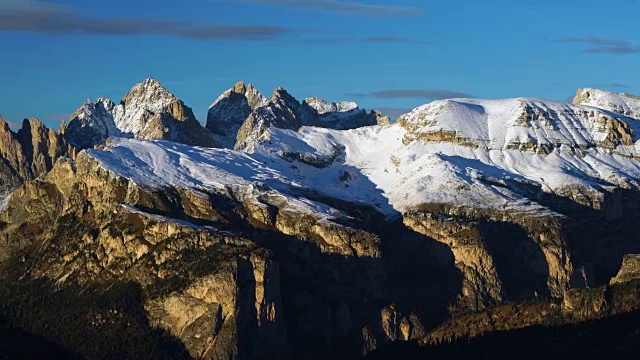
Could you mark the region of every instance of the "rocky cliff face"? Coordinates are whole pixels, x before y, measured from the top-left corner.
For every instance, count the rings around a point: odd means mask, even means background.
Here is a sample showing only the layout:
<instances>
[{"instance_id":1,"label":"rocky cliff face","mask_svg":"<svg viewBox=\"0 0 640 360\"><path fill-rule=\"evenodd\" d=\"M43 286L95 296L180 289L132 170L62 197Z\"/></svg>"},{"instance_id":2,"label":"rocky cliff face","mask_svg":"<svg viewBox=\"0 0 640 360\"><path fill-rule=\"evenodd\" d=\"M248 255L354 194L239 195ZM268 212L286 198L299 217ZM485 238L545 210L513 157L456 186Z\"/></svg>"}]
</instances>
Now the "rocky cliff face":
<instances>
[{"instance_id":1,"label":"rocky cliff face","mask_svg":"<svg viewBox=\"0 0 640 360\"><path fill-rule=\"evenodd\" d=\"M301 103L291 95L284 88L279 88L274 91L271 97L267 99L250 84L246 86L243 82L239 82L220 96L211 106L208 113L207 127L214 135L221 147L225 148L245 150L251 149L254 143L265 134L266 129L273 127L296 130L301 126L314 126L342 130L374 125L379 124L389 124L390 119L378 111L372 111L368 113L354 102L343 102L333 103L317 98L306 99Z\"/></svg>"},{"instance_id":2,"label":"rocky cliff face","mask_svg":"<svg viewBox=\"0 0 640 360\"><path fill-rule=\"evenodd\" d=\"M521 312L522 307L500 308L506 302L549 300L565 305L538 306L545 320L561 311L577 318L605 310L606 291L583 292L636 276L632 254L640 252L640 173L635 145L638 140L637 120L606 109L531 99L438 101L415 109L395 123L344 130L303 126L314 123L339 127L380 116L359 110L355 104L308 99L301 103L282 88L265 101L253 88L238 84L211 106L211 126L223 137L247 112L234 146L247 152L197 147L175 141L145 141L144 137L168 139L155 132L163 114L175 120L192 118L189 111L151 80L135 87L119 106L104 99L86 105L63 131L105 144L59 160L60 135L28 120L17 134L0 128L0 152L18 184L56 165L37 181L27 181L11 196L0 215L0 270L14 281L40 280L68 288L133 283L141 289L142 317L179 339L193 358L249 359L266 354L275 356L354 355L369 352L390 342L423 339L433 327L452 316L460 318L477 311L478 328L491 328L499 317ZM144 139L116 138L105 141L112 131L135 135ZM535 324L539 319L528 318L521 324Z\"/></svg>"},{"instance_id":3,"label":"rocky cliff face","mask_svg":"<svg viewBox=\"0 0 640 360\"><path fill-rule=\"evenodd\" d=\"M108 99L100 98L94 103L88 100L82 107L73 114L65 133L70 143L80 150L103 144L108 137L130 137L149 140L162 139L183 143L188 145L210 147L215 145L212 135L196 120L192 110L160 84L157 80L149 78L141 83L137 84L123 97L119 105Z\"/></svg>"},{"instance_id":4,"label":"rocky cliff face","mask_svg":"<svg viewBox=\"0 0 640 360\"><path fill-rule=\"evenodd\" d=\"M5 120L0 117L0 198L4 198L25 181L37 178L50 170L57 159L67 154L67 146L64 138L53 130L45 127L43 123L36 119L25 119L21 128L16 134L11 130Z\"/></svg>"},{"instance_id":5,"label":"rocky cliff face","mask_svg":"<svg viewBox=\"0 0 640 360\"><path fill-rule=\"evenodd\" d=\"M247 117L254 111L267 103L267 99L250 84L246 85L242 82L238 82L233 87L222 94L211 106L208 111L207 122L206 128L210 130L216 137L219 141L221 147L233 149L236 140L238 131Z\"/></svg>"}]
</instances>

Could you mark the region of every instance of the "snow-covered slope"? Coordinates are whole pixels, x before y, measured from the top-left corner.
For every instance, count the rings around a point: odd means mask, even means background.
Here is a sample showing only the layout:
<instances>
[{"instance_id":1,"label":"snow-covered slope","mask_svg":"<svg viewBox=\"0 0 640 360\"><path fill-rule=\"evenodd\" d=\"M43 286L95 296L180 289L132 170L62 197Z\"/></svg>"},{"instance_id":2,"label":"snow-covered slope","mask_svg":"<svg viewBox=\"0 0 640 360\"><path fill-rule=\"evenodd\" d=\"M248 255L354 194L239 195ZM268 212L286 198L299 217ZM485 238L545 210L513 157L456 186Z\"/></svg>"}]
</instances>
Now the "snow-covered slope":
<instances>
[{"instance_id":1,"label":"snow-covered slope","mask_svg":"<svg viewBox=\"0 0 640 360\"><path fill-rule=\"evenodd\" d=\"M93 104L89 99L72 115L71 120L65 132L71 144L81 149L88 148L101 144L109 137L131 137L143 139L165 139L180 142L191 145L206 146L213 146L214 142L210 133L200 125L190 109L180 100L163 87L157 80L149 78L140 83L135 85L118 105L106 98L100 98Z\"/></svg>"},{"instance_id":2,"label":"snow-covered slope","mask_svg":"<svg viewBox=\"0 0 640 360\"><path fill-rule=\"evenodd\" d=\"M483 100L456 99L436 102L418 108L403 117L394 125L366 127L343 131L304 126L298 131L268 128L255 146L252 153L235 152L230 150L193 148L167 142L143 142L132 140L117 140L105 151L90 151L89 155L99 160L104 168L148 186L175 186L216 192L256 201L268 193L291 205L293 209L329 218L339 213L328 206L308 198L312 192L354 203L371 205L389 217L431 206L437 206L464 211L483 209L541 214L553 213L537 202L543 193L566 197L595 207L604 192L616 187L638 187L640 179L640 163L636 158L637 120L589 107L531 99Z\"/></svg>"},{"instance_id":3,"label":"snow-covered slope","mask_svg":"<svg viewBox=\"0 0 640 360\"><path fill-rule=\"evenodd\" d=\"M573 101L574 104L584 105L588 105L611 111L623 115L639 119L640 117L640 98L632 95L622 93L618 94L603 90L588 88L579 89Z\"/></svg>"},{"instance_id":4,"label":"snow-covered slope","mask_svg":"<svg viewBox=\"0 0 640 360\"><path fill-rule=\"evenodd\" d=\"M533 99L518 98L503 100L487 100L457 99L438 101L422 106L399 118L397 122L410 131L404 142L416 140L445 141L465 146L491 150L501 150L512 149L547 154L556 150L578 154L583 150L594 147L608 148L625 156L637 156L635 144L640 126L637 120L597 108Z\"/></svg>"}]
</instances>

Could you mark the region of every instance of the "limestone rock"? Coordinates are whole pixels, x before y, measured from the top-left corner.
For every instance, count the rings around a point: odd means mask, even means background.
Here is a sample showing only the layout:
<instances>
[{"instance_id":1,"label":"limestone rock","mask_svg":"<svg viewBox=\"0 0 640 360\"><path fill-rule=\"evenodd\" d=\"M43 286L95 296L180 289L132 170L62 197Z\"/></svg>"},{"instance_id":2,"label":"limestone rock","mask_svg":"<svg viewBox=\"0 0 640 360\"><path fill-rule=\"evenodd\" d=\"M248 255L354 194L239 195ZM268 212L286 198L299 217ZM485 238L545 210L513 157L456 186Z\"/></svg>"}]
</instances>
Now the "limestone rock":
<instances>
[{"instance_id":1,"label":"limestone rock","mask_svg":"<svg viewBox=\"0 0 640 360\"><path fill-rule=\"evenodd\" d=\"M574 104L594 106L598 108L607 110L617 114L637 119L640 118L640 98L629 94L620 93L620 94L598 89L586 88L582 89L578 89L576 95L573 99Z\"/></svg>"},{"instance_id":2,"label":"limestone rock","mask_svg":"<svg viewBox=\"0 0 640 360\"><path fill-rule=\"evenodd\" d=\"M213 147L215 143L212 134L197 121L191 109L154 79L149 78L140 83L135 85L121 100L120 104L116 104L109 99L101 98L94 103L87 100L83 106L73 114L69 123L64 132L70 143L80 150L104 144L108 137L132 137L149 140L157 139L174 141L194 146Z\"/></svg>"},{"instance_id":3,"label":"limestone rock","mask_svg":"<svg viewBox=\"0 0 640 360\"><path fill-rule=\"evenodd\" d=\"M36 119L25 119L21 128L16 134L11 130L5 120L0 117L0 199L7 195L25 181L34 179L44 174L52 168L55 161L62 156L66 156L67 148L64 138L53 130L45 127L43 123Z\"/></svg>"},{"instance_id":4,"label":"limestone rock","mask_svg":"<svg viewBox=\"0 0 640 360\"><path fill-rule=\"evenodd\" d=\"M600 313L605 311L607 306L606 295L607 286L604 286L592 289L573 289L569 290L565 293L562 305L562 309L564 313L569 314L576 319L583 319L596 318Z\"/></svg>"},{"instance_id":5,"label":"limestone rock","mask_svg":"<svg viewBox=\"0 0 640 360\"><path fill-rule=\"evenodd\" d=\"M250 84L246 85L242 82L238 82L230 89L224 92L210 107L208 111L207 122L206 128L212 132L218 140L220 146L226 148L233 148L236 140L238 131L246 119L253 111L267 103L267 99Z\"/></svg>"},{"instance_id":6,"label":"limestone rock","mask_svg":"<svg viewBox=\"0 0 640 360\"><path fill-rule=\"evenodd\" d=\"M610 285L626 282L632 280L640 279L640 254L628 254L624 256L621 268L616 276L610 280Z\"/></svg>"}]
</instances>

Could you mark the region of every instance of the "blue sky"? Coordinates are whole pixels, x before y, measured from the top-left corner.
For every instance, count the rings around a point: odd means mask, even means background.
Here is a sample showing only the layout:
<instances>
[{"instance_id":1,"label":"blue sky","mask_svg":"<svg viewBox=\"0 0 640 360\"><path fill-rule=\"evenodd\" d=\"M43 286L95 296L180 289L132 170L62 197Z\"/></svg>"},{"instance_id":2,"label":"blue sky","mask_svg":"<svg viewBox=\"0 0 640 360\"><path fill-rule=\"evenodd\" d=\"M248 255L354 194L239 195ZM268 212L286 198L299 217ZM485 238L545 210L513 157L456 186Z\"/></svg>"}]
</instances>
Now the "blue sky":
<instances>
[{"instance_id":1,"label":"blue sky","mask_svg":"<svg viewBox=\"0 0 640 360\"><path fill-rule=\"evenodd\" d=\"M551 0L528 1L512 0L475 1L305 0L201 0L167 1L111 0L107 2L0 0L0 114L12 121L34 116L55 127L86 100L104 96L117 101L136 83L153 76L191 107L201 121L205 119L208 106L218 95L240 80L252 83L267 96L280 85L299 99L314 96L333 101L354 100L366 108L407 109L444 97L464 95L481 98L534 97L566 101L579 87L596 87L619 92L640 93L640 31L637 25L640 2L624 0L597 1Z\"/></svg>"}]
</instances>

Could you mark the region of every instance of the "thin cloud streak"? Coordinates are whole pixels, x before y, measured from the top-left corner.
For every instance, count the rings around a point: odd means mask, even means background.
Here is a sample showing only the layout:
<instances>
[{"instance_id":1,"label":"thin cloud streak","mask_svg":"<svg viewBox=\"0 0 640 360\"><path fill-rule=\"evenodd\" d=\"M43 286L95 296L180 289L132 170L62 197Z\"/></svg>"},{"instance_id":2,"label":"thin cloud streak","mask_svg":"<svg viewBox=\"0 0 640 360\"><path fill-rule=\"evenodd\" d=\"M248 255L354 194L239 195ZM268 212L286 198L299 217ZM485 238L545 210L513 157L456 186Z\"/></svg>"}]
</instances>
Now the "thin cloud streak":
<instances>
[{"instance_id":1,"label":"thin cloud streak","mask_svg":"<svg viewBox=\"0 0 640 360\"><path fill-rule=\"evenodd\" d=\"M268 40L276 38L297 31L279 26L259 25L199 25L189 22L158 18L93 18L80 14L77 10L70 7L38 1L19 1L5 0L0 2L0 32L5 31L30 32L50 34L88 34L121 36L132 35L156 35L195 39L203 39Z\"/></svg>"},{"instance_id":2,"label":"thin cloud streak","mask_svg":"<svg viewBox=\"0 0 640 360\"><path fill-rule=\"evenodd\" d=\"M347 94L347 96L360 97L369 97L383 99L393 99L410 98L415 99L438 100L456 98L474 98L474 96L470 94L462 92L446 89L428 89L424 90L408 89L396 89L392 90L383 90L366 93L353 93Z\"/></svg>"},{"instance_id":3,"label":"thin cloud streak","mask_svg":"<svg viewBox=\"0 0 640 360\"><path fill-rule=\"evenodd\" d=\"M569 38L557 40L558 43L576 43L589 45L589 47L581 51L582 53L589 54L616 54L620 55L640 53L640 44L635 45L628 41L623 39L606 38L591 36L587 37L575 38Z\"/></svg>"},{"instance_id":4,"label":"thin cloud streak","mask_svg":"<svg viewBox=\"0 0 640 360\"><path fill-rule=\"evenodd\" d=\"M421 15L423 10L415 7L400 6L382 5L373 5L356 2L352 2L332 0L232 0L232 2L278 6L290 8L312 10L369 17L405 17Z\"/></svg>"}]
</instances>

